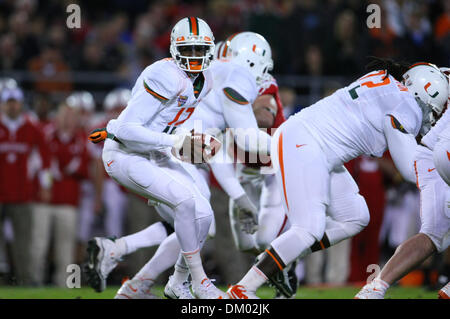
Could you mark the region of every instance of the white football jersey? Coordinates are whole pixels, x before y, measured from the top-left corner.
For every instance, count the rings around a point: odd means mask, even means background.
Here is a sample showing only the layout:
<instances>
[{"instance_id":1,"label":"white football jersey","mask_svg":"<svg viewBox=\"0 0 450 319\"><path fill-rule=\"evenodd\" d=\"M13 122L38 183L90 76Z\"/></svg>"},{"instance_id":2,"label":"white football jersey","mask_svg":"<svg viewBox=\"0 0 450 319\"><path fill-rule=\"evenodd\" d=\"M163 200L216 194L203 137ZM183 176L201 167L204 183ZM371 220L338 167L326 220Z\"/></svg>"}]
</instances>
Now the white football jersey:
<instances>
[{"instance_id":1,"label":"white football jersey","mask_svg":"<svg viewBox=\"0 0 450 319\"><path fill-rule=\"evenodd\" d=\"M184 123L193 113L195 109L205 96L209 93L212 88L212 81L211 74L209 70L199 73L194 82L184 71L180 70L171 58L167 58L156 62L146 68L137 79L132 91L132 95L126 107L116 120L112 120L108 123L107 128L108 132L117 135L119 128L125 123L143 127L149 130L149 134L154 134L157 141L163 141L165 137L160 134L171 134L175 128ZM166 148L169 145L155 145L154 149Z\"/></svg>"},{"instance_id":2,"label":"white football jersey","mask_svg":"<svg viewBox=\"0 0 450 319\"><path fill-rule=\"evenodd\" d=\"M441 132L440 130L439 137L440 138L444 138L448 140L450 140L450 125L447 121L447 124Z\"/></svg>"},{"instance_id":3,"label":"white football jersey","mask_svg":"<svg viewBox=\"0 0 450 319\"><path fill-rule=\"evenodd\" d=\"M408 92L407 88L390 76L385 78L385 71L374 71L360 78L346 87L339 89L333 94L304 109L290 118L289 120L300 121L317 140L321 145L325 152L342 163L346 162L362 154L381 157L387 148L387 144L383 129L385 115L392 115L401 125L403 129L415 136L419 133L422 121L422 112L412 94Z\"/></svg>"},{"instance_id":4,"label":"white football jersey","mask_svg":"<svg viewBox=\"0 0 450 319\"><path fill-rule=\"evenodd\" d=\"M429 148L430 150L434 150L434 147L437 141L438 141L438 137L442 134L447 135L445 134L449 135L447 138L450 138L450 133L445 133L446 128L450 126L450 110L449 112L448 110L444 112L442 116L430 130L426 135L422 137L421 142L423 144Z\"/></svg>"},{"instance_id":5,"label":"white football jersey","mask_svg":"<svg viewBox=\"0 0 450 319\"><path fill-rule=\"evenodd\" d=\"M189 121L201 121L202 129L211 128L217 128L220 130L227 128L244 128L253 127L257 128L256 120L253 113L252 105L258 94L258 90L256 85L256 81L248 70L228 60L214 60L208 70L210 71L213 78L213 88L210 94L205 97L197 108L194 115ZM237 103L235 105L245 112L245 116L233 117L235 116L226 116L236 112L236 110L225 108L223 101L224 97ZM187 123L188 126L192 126L192 123Z\"/></svg>"}]
</instances>

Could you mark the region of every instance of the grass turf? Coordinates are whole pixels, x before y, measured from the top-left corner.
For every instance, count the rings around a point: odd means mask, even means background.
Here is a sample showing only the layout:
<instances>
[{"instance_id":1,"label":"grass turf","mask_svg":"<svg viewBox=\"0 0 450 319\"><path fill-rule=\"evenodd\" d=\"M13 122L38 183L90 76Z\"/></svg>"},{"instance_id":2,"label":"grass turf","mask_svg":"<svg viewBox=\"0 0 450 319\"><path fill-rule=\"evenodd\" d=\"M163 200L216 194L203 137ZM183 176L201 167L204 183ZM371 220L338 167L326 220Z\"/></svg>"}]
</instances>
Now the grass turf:
<instances>
[{"instance_id":1,"label":"grass turf","mask_svg":"<svg viewBox=\"0 0 450 319\"><path fill-rule=\"evenodd\" d=\"M0 299L94 299L109 299L113 298L119 287L108 287L103 293L98 293L88 287L65 289L49 287L43 288L29 288L4 286L0 288ZM352 299L359 290L359 288L354 286L334 287L310 287L300 286L295 299ZM437 291L430 291L420 287L392 287L387 291L386 298L391 299L437 299ZM261 298L266 299L270 299L274 297L274 289L263 285L258 291L257 295ZM163 287L159 286L151 290L156 294L163 297ZM220 288L225 291L225 286Z\"/></svg>"}]
</instances>

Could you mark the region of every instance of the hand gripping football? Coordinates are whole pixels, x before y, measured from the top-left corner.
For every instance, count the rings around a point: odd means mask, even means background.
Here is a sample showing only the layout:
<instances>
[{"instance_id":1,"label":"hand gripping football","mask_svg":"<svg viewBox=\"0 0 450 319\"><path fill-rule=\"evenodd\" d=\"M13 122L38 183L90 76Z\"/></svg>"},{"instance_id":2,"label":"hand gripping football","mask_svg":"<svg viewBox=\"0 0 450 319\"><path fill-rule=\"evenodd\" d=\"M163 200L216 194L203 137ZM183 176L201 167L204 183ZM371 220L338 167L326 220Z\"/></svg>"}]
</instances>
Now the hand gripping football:
<instances>
[{"instance_id":1,"label":"hand gripping football","mask_svg":"<svg viewBox=\"0 0 450 319\"><path fill-rule=\"evenodd\" d=\"M192 132L185 135L183 142L181 147L172 147L172 154L177 158L183 161L188 162L194 164L204 163L209 161L219 150L221 146L221 142L212 135Z\"/></svg>"}]
</instances>

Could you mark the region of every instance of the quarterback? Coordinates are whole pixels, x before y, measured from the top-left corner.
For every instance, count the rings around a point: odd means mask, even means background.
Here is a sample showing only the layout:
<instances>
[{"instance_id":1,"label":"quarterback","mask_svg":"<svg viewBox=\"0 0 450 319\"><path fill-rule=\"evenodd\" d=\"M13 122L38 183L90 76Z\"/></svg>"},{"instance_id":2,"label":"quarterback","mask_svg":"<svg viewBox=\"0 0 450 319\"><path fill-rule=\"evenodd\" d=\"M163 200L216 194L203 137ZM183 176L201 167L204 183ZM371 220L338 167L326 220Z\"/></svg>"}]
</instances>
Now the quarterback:
<instances>
[{"instance_id":1,"label":"quarterback","mask_svg":"<svg viewBox=\"0 0 450 319\"><path fill-rule=\"evenodd\" d=\"M212 62L210 69L214 83L213 89L208 95L198 106L193 116L181 125L178 129L198 131L195 123L201 123L202 128L206 131L213 128L220 131L230 127L237 128L253 129L263 141L262 145L268 145L262 150L268 153L271 137L259 129L252 107L258 96L258 89L271 68L272 64L270 47L266 40L258 34L251 32L243 32L228 42L229 49L230 59ZM172 234L161 243L153 258L130 280L123 283L115 298L151 298L155 297L144 283L151 283L162 272L175 264L175 272L169 279L164 292L168 298L190 299L194 298L190 291L189 270L180 257L176 263L176 257L179 252L179 246L176 237ZM138 233L121 238L114 243L108 239L97 239L109 244L106 252L114 252L115 256L108 269L112 271L120 257L142 247L153 245L157 242L150 239L169 235L170 231L166 231L157 223ZM234 200L241 213L240 218L244 224L254 222L254 216L256 209L239 183L232 169L231 173L234 184L228 180L222 181L222 177L218 176L219 182L228 185L227 189L232 189L229 194ZM191 171L196 171L196 184L204 198L209 199L210 195L205 171L200 164L195 166L186 163L185 167ZM173 214L173 208L163 204L155 207L161 216ZM237 143L245 150L256 152L260 149L253 149L236 136ZM233 165L229 163L216 163L212 160L209 164L219 170ZM128 248L125 252L117 249L117 242L121 240L125 241ZM209 235L214 237L214 227L211 226ZM136 241L143 245L135 245ZM220 157L218 153L215 158Z\"/></svg>"},{"instance_id":2,"label":"quarterback","mask_svg":"<svg viewBox=\"0 0 450 319\"><path fill-rule=\"evenodd\" d=\"M131 98L126 107L116 120L109 121L105 130L99 130L91 135L91 140L102 139L107 135L102 155L104 166L108 175L121 185L153 202L164 204L171 208L171 213L162 217L174 226L175 232L181 248L181 255L192 276L192 289L197 298L204 299L224 298L225 294L214 286L204 272L200 255L200 251L208 232L214 214L208 200L203 197L195 182L195 170L186 169L183 162L172 159L171 150L182 158L196 155L207 159L211 155L206 147L205 136L191 133L171 134L192 115L196 107L212 88L211 74L208 69L214 56L214 37L206 22L196 17L188 17L181 20L172 28L170 50L172 58L163 59L147 67L138 78L132 90ZM113 255L103 259L108 241L95 237L90 243L88 249L89 257L88 274L91 285L100 291L104 289L108 266L107 260ZM119 251L126 251L125 242L118 240ZM195 151L189 156L184 150Z\"/></svg>"}]
</instances>

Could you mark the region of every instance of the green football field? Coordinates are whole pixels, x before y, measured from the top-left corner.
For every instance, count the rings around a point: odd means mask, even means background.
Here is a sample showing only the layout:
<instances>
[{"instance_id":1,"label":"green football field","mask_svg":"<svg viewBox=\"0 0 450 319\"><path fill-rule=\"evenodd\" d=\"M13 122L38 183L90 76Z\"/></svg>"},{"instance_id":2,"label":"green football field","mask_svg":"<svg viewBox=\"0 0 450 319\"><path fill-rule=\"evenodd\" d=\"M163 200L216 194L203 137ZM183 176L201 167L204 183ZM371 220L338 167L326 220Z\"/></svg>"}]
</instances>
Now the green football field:
<instances>
[{"instance_id":1,"label":"green football field","mask_svg":"<svg viewBox=\"0 0 450 319\"><path fill-rule=\"evenodd\" d=\"M119 287L108 287L103 293L98 293L88 287L68 289L52 288L27 288L5 287L0 287L0 299L75 299L108 299L113 298L116 292ZM359 290L358 287L351 286L326 288L318 287L306 287L300 286L296 296L297 299L352 299ZM392 287L387 293L386 298L393 299L437 299L437 291L429 291L423 288L417 287ZM267 287L261 287L258 291L258 296L264 299L271 299L274 295L274 289ZM154 293L164 298L163 295L163 286L152 289ZM225 291L226 287L219 287Z\"/></svg>"}]
</instances>

